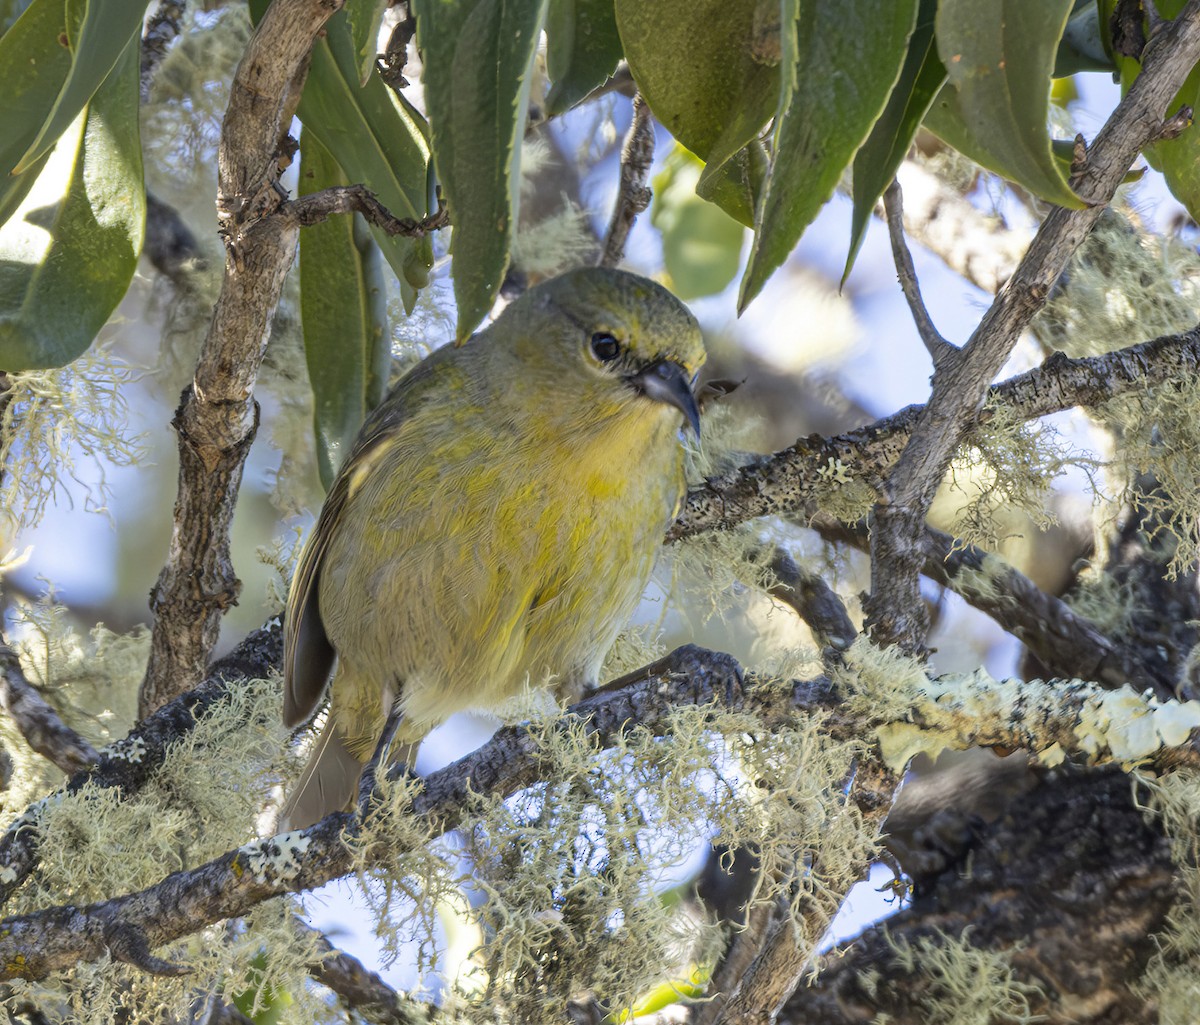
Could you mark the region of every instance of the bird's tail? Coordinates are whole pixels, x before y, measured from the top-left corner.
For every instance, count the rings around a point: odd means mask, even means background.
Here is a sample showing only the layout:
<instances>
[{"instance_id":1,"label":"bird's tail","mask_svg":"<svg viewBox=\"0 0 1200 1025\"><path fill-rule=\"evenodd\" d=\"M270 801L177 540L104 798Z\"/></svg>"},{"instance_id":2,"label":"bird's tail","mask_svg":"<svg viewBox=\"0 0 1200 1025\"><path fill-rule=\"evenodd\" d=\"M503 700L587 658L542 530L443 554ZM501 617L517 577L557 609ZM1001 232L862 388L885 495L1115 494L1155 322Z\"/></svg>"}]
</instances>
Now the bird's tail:
<instances>
[{"instance_id":1,"label":"bird's tail","mask_svg":"<svg viewBox=\"0 0 1200 1025\"><path fill-rule=\"evenodd\" d=\"M354 755L347 745L345 735L332 714L315 742L306 765L283 806L277 828L279 832L309 827L332 812L347 809L357 797L359 780L367 760Z\"/></svg>"},{"instance_id":2,"label":"bird's tail","mask_svg":"<svg viewBox=\"0 0 1200 1025\"><path fill-rule=\"evenodd\" d=\"M357 800L361 775L371 757L373 745L369 737L365 746L361 737L352 743L339 723L336 707L330 710L329 717L316 740L303 770L282 808L277 828L278 832L307 828L332 812L350 809ZM393 741L386 754L384 769L378 770L381 776L387 766L401 761L411 767L420 743L419 739L411 742Z\"/></svg>"}]
</instances>

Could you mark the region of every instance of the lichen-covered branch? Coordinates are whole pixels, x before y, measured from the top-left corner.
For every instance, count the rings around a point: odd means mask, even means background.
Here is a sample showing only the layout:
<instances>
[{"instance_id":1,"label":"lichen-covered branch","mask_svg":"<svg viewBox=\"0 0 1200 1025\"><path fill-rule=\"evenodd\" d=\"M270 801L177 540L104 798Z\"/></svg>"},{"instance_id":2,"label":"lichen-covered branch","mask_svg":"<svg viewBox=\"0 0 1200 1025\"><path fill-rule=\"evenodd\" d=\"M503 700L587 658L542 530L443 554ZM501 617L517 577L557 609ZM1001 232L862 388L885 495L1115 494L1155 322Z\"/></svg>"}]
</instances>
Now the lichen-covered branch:
<instances>
[{"instance_id":1,"label":"lichen-covered branch","mask_svg":"<svg viewBox=\"0 0 1200 1025\"><path fill-rule=\"evenodd\" d=\"M924 538L927 554L923 574L954 591L1022 642L1052 675L1068 678L1076 677L1115 687L1128 684L1140 690L1152 688L1161 699L1175 696L1174 681L1156 675L1131 651L1058 598L1041 590L1033 581L999 557L973 545L958 543L951 535L928 527ZM810 524L827 540L850 544L866 552L870 546L865 521L848 526L821 515Z\"/></svg>"},{"instance_id":2,"label":"lichen-covered branch","mask_svg":"<svg viewBox=\"0 0 1200 1025\"><path fill-rule=\"evenodd\" d=\"M854 431L828 438L816 435L801 439L792 446L710 479L691 489L678 518L666 535L669 542L714 529L725 529L757 517L783 512L812 515L829 499L830 490L852 481L864 481L873 489L898 458L926 407L914 405ZM1099 356L1071 359L1055 353L1040 366L988 390L982 407L973 413L974 423L985 423L990 417L989 408L1002 404L1016 417L1031 420L1077 406L1094 406L1131 390L1149 388L1169 380L1188 380L1200 375L1200 330L1200 326L1182 334L1165 336Z\"/></svg>"},{"instance_id":3,"label":"lichen-covered branch","mask_svg":"<svg viewBox=\"0 0 1200 1025\"><path fill-rule=\"evenodd\" d=\"M935 875L920 878L912 905L864 933L836 955L822 958L820 977L796 992L777 1020L783 1025L856 1025L884 1018L895 1025L924 1025L931 1021L1038 1021L1050 1025L1154 1025L1159 1022L1192 1020L1167 1016L1146 994L1144 976L1148 960L1165 945L1157 935L1182 897L1168 840L1159 824L1146 816L1145 795L1136 793L1127 776L1111 769L1088 772L1058 771L1048 773L989 824L976 818L967 831L965 847Z\"/></svg>"},{"instance_id":4,"label":"lichen-covered branch","mask_svg":"<svg viewBox=\"0 0 1200 1025\"><path fill-rule=\"evenodd\" d=\"M958 356L935 370L932 393L899 460L889 474L872 519L872 590L865 604L869 628L880 643L899 643L912 651L922 651L928 614L919 594L918 576L925 557L920 542L927 510L954 454L966 434L990 384L1015 345L1020 334L1045 303L1054 284L1107 205L1139 151L1162 136L1164 113L1194 65L1200 60L1200 0L1192 0L1169 26L1154 36L1143 54L1143 71L1089 147L1085 166L1072 177L1072 187L1088 205L1082 210L1053 209L1043 223L1013 276L1005 285Z\"/></svg>"},{"instance_id":5,"label":"lichen-covered branch","mask_svg":"<svg viewBox=\"0 0 1200 1025\"><path fill-rule=\"evenodd\" d=\"M1110 692L1076 681L1064 685L990 680L984 675L931 681L917 663L881 651L861 641L847 655L846 676L837 686L822 678L781 688L746 675L731 657L685 646L662 661L653 677L584 700L549 727L553 730L582 729L601 747L610 746L635 727L662 731L678 706L714 703L718 708L754 711L768 726L797 710L820 713L834 738L878 737L880 756L890 772L899 772L914 753L978 745L1030 750L1049 765L1069 756L1090 761L1200 766L1200 753L1189 738L1200 721L1200 704L1160 704L1128 690ZM268 898L315 887L350 871L355 858L348 844L364 826L352 814L336 812L309 829L247 844L195 869L177 872L147 889L98 904L52 908L0 922L0 978L38 978L105 953L148 970L174 972L183 967L157 960L152 950L222 919L242 914ZM428 837L461 825L476 794L506 797L540 780L541 760L536 729L508 726L475 753L428 777L405 813L429 824ZM408 841L398 839L379 854L391 857Z\"/></svg>"},{"instance_id":6,"label":"lichen-covered branch","mask_svg":"<svg viewBox=\"0 0 1200 1025\"><path fill-rule=\"evenodd\" d=\"M26 679L17 655L6 643L0 641L0 706L13 720L18 730L32 749L45 757L65 773L71 774L97 762L99 756L91 745L63 722L58 714Z\"/></svg>"},{"instance_id":7,"label":"lichen-covered branch","mask_svg":"<svg viewBox=\"0 0 1200 1025\"><path fill-rule=\"evenodd\" d=\"M340 0L275 0L258 25L235 74L218 153L219 185L218 204L219 228L226 247L226 265L221 290L191 385L185 390L173 421L179 440L180 467L169 555L150 598L155 620L148 668L138 701L142 717L199 683L216 641L223 612L236 601L241 587L231 562L229 533L244 463L259 418L252 392L270 331L270 322L295 253L298 229L293 221L271 216L284 201L278 178L294 152L288 135L312 45L328 18L341 6Z\"/></svg>"},{"instance_id":8,"label":"lichen-covered branch","mask_svg":"<svg viewBox=\"0 0 1200 1025\"><path fill-rule=\"evenodd\" d=\"M126 798L140 791L162 763L168 746L187 735L206 712L244 681L265 678L278 672L282 657L282 631L278 621L253 632L229 654L211 665L203 684L158 709L121 740L104 748L89 769L74 773L60 793L73 794L85 787L118 788ZM40 836L36 824L38 803L33 806L11 824L0 838L0 907L6 902L37 865Z\"/></svg>"}]
</instances>

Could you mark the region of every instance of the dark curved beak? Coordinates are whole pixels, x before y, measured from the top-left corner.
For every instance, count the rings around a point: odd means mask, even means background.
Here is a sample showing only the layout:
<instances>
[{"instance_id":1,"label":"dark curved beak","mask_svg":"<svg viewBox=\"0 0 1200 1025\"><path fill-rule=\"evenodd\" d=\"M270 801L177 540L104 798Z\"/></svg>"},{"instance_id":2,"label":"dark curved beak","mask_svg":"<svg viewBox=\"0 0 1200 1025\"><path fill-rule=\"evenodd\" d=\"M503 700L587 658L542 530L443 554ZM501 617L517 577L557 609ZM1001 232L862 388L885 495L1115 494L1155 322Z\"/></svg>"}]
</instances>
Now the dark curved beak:
<instances>
[{"instance_id":1,"label":"dark curved beak","mask_svg":"<svg viewBox=\"0 0 1200 1025\"><path fill-rule=\"evenodd\" d=\"M699 411L688 373L681 365L669 360L662 360L644 368L629 379L631 384L650 399L670 404L682 412L695 437L700 437L700 424Z\"/></svg>"}]
</instances>

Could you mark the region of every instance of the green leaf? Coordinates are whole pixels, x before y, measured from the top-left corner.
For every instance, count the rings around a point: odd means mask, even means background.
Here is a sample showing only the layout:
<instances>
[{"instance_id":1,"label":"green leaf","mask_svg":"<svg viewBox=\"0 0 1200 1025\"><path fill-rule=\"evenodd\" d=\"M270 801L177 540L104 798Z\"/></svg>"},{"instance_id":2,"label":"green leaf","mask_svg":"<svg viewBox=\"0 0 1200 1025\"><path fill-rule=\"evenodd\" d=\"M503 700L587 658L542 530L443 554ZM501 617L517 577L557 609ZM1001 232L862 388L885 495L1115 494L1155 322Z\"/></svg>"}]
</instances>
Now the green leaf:
<instances>
[{"instance_id":1,"label":"green leaf","mask_svg":"<svg viewBox=\"0 0 1200 1025\"><path fill-rule=\"evenodd\" d=\"M561 113L582 100L611 76L624 53L616 25L613 0L550 0L546 24L547 40L546 60L548 76L553 84L546 97L546 110L552 115Z\"/></svg>"},{"instance_id":2,"label":"green leaf","mask_svg":"<svg viewBox=\"0 0 1200 1025\"><path fill-rule=\"evenodd\" d=\"M778 3L774 0L760 0L731 4L724 0L615 0L616 21L632 76L657 119L687 148L713 167L709 177L757 136L775 111L779 89L779 46ZM710 183L711 194L720 193L731 178L735 183L743 178L743 168L725 173L726 184ZM733 205L735 209L748 198L743 194Z\"/></svg>"},{"instance_id":3,"label":"green leaf","mask_svg":"<svg viewBox=\"0 0 1200 1025\"><path fill-rule=\"evenodd\" d=\"M774 156L756 212L756 232L739 299L740 311L756 296L775 269L780 266L833 191L845 167L871 131L900 75L917 15L916 0L785 0L782 38L782 83L776 120Z\"/></svg>"},{"instance_id":4,"label":"green leaf","mask_svg":"<svg viewBox=\"0 0 1200 1025\"><path fill-rule=\"evenodd\" d=\"M328 490L367 413L380 401L386 386L390 364L390 338L387 328L387 308L382 256L360 216L331 218L302 230L299 247L301 317L306 358L314 400L314 422L318 462L322 483ZM312 136L302 139L299 192L306 194L348 181L330 152Z\"/></svg>"},{"instance_id":5,"label":"green leaf","mask_svg":"<svg viewBox=\"0 0 1200 1025\"><path fill-rule=\"evenodd\" d=\"M982 166L1018 184L1048 202L1075 209L1083 207L1052 158L1048 122L1050 86L1058 48L1074 0L1042 0L1033 4L1020 0L943 0L938 9L936 27L938 52L949 79L930 109L924 123L938 136Z\"/></svg>"},{"instance_id":6,"label":"green leaf","mask_svg":"<svg viewBox=\"0 0 1200 1025\"><path fill-rule=\"evenodd\" d=\"M743 226L716 206L696 195L696 186L703 164L694 156L677 144L653 181L653 201L651 209L651 223L661 232L665 267L670 278L669 286L681 299L688 300L721 292L736 277L745 232Z\"/></svg>"},{"instance_id":7,"label":"green leaf","mask_svg":"<svg viewBox=\"0 0 1200 1025\"><path fill-rule=\"evenodd\" d=\"M65 44L67 7L62 0L36 0L0 39L0 93L5 99L0 119L0 179L7 183L13 169L35 139L50 113L70 70L72 53Z\"/></svg>"},{"instance_id":8,"label":"green leaf","mask_svg":"<svg viewBox=\"0 0 1200 1025\"><path fill-rule=\"evenodd\" d=\"M1177 138L1160 141L1146 148L1143 153L1151 166L1161 172L1171 193L1187 210L1193 220L1200 220L1200 128L1194 119ZM1183 86L1168 106L1167 113L1174 114L1184 104L1200 110L1200 64L1191 71ZM1122 95L1126 93L1142 69L1139 60L1118 55L1115 59L1121 75ZM1175 18L1184 6L1185 0L1161 0L1157 9L1163 18Z\"/></svg>"},{"instance_id":9,"label":"green leaf","mask_svg":"<svg viewBox=\"0 0 1200 1025\"><path fill-rule=\"evenodd\" d=\"M0 173L23 172L49 151L61 133L71 124L116 64L131 39L138 38L146 6L144 0L65 0L36 0L0 42L0 86L8 112L0 126L0 138L5 138L0 161ZM36 67L37 56L49 55L48 68ZM21 48L23 43L32 46L31 52ZM14 161L9 156L13 150L17 155Z\"/></svg>"},{"instance_id":10,"label":"green leaf","mask_svg":"<svg viewBox=\"0 0 1200 1025\"><path fill-rule=\"evenodd\" d=\"M876 124L854 158L852 186L853 205L850 246L842 278L844 284L859 251L876 203L895 176L928 109L947 76L934 47L934 21L938 0L920 0L917 20L899 78Z\"/></svg>"},{"instance_id":11,"label":"green leaf","mask_svg":"<svg viewBox=\"0 0 1200 1025\"><path fill-rule=\"evenodd\" d=\"M753 227L756 207L769 165L766 149L759 140L754 139L729 159L720 163L710 162L705 165L696 186L696 193L702 198L716 204L728 215L747 227Z\"/></svg>"},{"instance_id":12,"label":"green leaf","mask_svg":"<svg viewBox=\"0 0 1200 1025\"><path fill-rule=\"evenodd\" d=\"M0 178L0 227L2 227L17 210L40 175L51 153L47 153L40 158L28 169L24 173L11 175L6 178Z\"/></svg>"},{"instance_id":13,"label":"green leaf","mask_svg":"<svg viewBox=\"0 0 1200 1025\"><path fill-rule=\"evenodd\" d=\"M384 13L388 6L388 0L349 0L345 7L346 16L350 29L358 71L358 81L360 86L366 85L373 72L378 54L378 39Z\"/></svg>"},{"instance_id":14,"label":"green leaf","mask_svg":"<svg viewBox=\"0 0 1200 1025\"><path fill-rule=\"evenodd\" d=\"M1110 72L1117 70L1111 52L1107 15L1102 20L1098 0L1075 0L1056 54L1053 78L1063 78L1081 72L1105 71Z\"/></svg>"},{"instance_id":15,"label":"green leaf","mask_svg":"<svg viewBox=\"0 0 1200 1025\"><path fill-rule=\"evenodd\" d=\"M519 209L519 140L526 121L532 65L546 13L547 0L413 0L422 54L426 104L430 117L435 165L453 219L452 270L458 315L457 336L464 339L489 313L507 269L512 236Z\"/></svg>"},{"instance_id":16,"label":"green leaf","mask_svg":"<svg viewBox=\"0 0 1200 1025\"><path fill-rule=\"evenodd\" d=\"M372 75L364 86L358 85L358 67L350 28L343 11L329 19L325 38L314 46L310 71L297 112L306 130L332 153L350 181L365 184L394 216L418 219L426 215L426 187L429 150L423 119L408 103L383 84L377 75ZM412 263L415 241L402 236L390 236L378 228L370 229L391 267L402 281L407 279L406 267Z\"/></svg>"},{"instance_id":17,"label":"green leaf","mask_svg":"<svg viewBox=\"0 0 1200 1025\"><path fill-rule=\"evenodd\" d=\"M0 231L0 368L15 370L63 365L83 353L124 295L136 267L144 233L145 201L138 125L139 89L139 39L131 39L113 72L94 95L84 114L66 131L18 213Z\"/></svg>"}]
</instances>

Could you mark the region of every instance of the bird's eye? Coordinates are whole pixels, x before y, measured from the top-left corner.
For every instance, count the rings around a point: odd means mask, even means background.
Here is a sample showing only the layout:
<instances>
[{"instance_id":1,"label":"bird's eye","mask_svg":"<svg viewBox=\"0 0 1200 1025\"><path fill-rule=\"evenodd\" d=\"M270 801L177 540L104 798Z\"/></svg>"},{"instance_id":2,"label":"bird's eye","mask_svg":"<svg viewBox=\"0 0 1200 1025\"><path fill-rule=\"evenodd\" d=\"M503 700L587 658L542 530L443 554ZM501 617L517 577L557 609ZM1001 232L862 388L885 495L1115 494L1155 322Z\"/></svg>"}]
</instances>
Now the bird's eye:
<instances>
[{"instance_id":1,"label":"bird's eye","mask_svg":"<svg viewBox=\"0 0 1200 1025\"><path fill-rule=\"evenodd\" d=\"M596 358L603 362L609 362L615 359L620 353L620 344L614 336L606 332L601 332L593 335L591 339L591 349Z\"/></svg>"}]
</instances>

